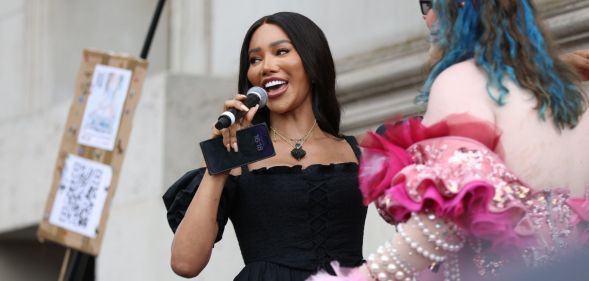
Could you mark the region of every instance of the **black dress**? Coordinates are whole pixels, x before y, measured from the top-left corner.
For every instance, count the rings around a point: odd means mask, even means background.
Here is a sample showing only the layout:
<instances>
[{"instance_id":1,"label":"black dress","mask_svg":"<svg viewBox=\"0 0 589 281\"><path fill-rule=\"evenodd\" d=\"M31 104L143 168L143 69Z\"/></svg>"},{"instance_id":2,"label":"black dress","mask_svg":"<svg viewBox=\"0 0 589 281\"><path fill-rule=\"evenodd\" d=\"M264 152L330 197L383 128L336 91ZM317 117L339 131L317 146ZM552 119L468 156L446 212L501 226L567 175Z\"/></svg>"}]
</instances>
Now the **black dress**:
<instances>
[{"instance_id":1,"label":"black dress","mask_svg":"<svg viewBox=\"0 0 589 281\"><path fill-rule=\"evenodd\" d=\"M222 238L223 230L229 218L233 223L245 266L234 280L245 281L261 280L302 281L320 269L332 271L329 263L334 260L347 267L359 266L363 261L362 247L366 208L362 203L362 197L358 187L358 166L355 162L326 165L311 165L304 169L300 166L289 167L283 166L265 168L249 171L243 166L241 176L229 176L222 194L217 217L219 228L216 242ZM168 213L168 221L173 231L177 228L185 213L205 172L204 167L187 173L169 188L163 197ZM358 158L360 151L354 137L345 137Z\"/></svg>"}]
</instances>

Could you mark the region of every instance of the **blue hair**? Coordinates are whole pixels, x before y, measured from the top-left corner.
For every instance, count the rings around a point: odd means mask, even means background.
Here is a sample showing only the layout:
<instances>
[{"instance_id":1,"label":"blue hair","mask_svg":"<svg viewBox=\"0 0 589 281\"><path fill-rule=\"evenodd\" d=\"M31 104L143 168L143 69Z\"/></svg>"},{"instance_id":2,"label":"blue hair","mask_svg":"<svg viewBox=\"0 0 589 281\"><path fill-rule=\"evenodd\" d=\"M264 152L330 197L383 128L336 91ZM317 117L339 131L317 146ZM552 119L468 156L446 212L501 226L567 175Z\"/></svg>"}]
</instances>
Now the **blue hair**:
<instances>
[{"instance_id":1,"label":"blue hair","mask_svg":"<svg viewBox=\"0 0 589 281\"><path fill-rule=\"evenodd\" d=\"M426 103L433 84L438 75L454 64L471 59L488 75L487 94L500 106L505 105L505 98L509 92L503 81L506 77L518 85L533 91L538 103L536 108L541 119L545 119L546 113L550 113L556 126L561 129L565 126L574 127L586 108L587 98L573 81L574 76L568 68L553 55L551 46L537 23L535 9L528 0L519 0L509 1L510 8L502 7L499 0L474 1L436 0L433 8L437 16L436 27L433 32L437 40L434 44L442 50L442 56L433 66L417 99L421 103ZM517 70L523 70L519 75ZM491 89L496 89L495 94Z\"/></svg>"}]
</instances>

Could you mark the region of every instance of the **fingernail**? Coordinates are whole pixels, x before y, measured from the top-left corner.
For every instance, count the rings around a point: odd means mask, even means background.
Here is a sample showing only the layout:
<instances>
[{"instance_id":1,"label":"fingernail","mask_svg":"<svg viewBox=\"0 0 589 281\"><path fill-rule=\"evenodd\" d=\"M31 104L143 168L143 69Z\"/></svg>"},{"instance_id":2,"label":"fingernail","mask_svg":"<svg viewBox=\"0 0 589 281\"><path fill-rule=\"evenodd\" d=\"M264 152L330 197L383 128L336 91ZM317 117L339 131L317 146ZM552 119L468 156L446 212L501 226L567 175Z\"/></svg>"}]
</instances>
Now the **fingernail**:
<instances>
[{"instance_id":1,"label":"fingernail","mask_svg":"<svg viewBox=\"0 0 589 281\"><path fill-rule=\"evenodd\" d=\"M228 152L232 151L231 150L231 148L230 144L227 144L226 147Z\"/></svg>"},{"instance_id":2,"label":"fingernail","mask_svg":"<svg viewBox=\"0 0 589 281\"><path fill-rule=\"evenodd\" d=\"M238 146L236 142L235 141L232 145L233 148L235 152L238 152Z\"/></svg>"},{"instance_id":3,"label":"fingernail","mask_svg":"<svg viewBox=\"0 0 589 281\"><path fill-rule=\"evenodd\" d=\"M249 108L242 104L241 107L242 110L245 111L249 111Z\"/></svg>"}]
</instances>

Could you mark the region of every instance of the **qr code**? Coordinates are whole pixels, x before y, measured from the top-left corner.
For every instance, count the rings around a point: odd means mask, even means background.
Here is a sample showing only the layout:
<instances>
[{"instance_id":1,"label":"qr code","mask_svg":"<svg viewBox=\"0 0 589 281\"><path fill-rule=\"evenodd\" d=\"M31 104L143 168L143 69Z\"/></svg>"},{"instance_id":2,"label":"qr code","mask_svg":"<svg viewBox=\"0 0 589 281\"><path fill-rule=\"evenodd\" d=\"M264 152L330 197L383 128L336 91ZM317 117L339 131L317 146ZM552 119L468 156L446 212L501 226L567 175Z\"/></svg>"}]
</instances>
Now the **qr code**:
<instances>
[{"instance_id":1,"label":"qr code","mask_svg":"<svg viewBox=\"0 0 589 281\"><path fill-rule=\"evenodd\" d=\"M72 167L71 176L67 185L60 185L60 189L65 193L66 201L60 210L59 220L64 223L75 225L82 227L86 227L88 224L89 215L91 214L94 207L98 188L102 174L101 170L92 168L76 162Z\"/></svg>"},{"instance_id":2,"label":"qr code","mask_svg":"<svg viewBox=\"0 0 589 281\"><path fill-rule=\"evenodd\" d=\"M72 155L70 155L66 161L55 200L51 216L51 223L55 224L67 229L81 233L87 236L94 237L97 229L105 200L110 184L112 173L110 166Z\"/></svg>"}]
</instances>

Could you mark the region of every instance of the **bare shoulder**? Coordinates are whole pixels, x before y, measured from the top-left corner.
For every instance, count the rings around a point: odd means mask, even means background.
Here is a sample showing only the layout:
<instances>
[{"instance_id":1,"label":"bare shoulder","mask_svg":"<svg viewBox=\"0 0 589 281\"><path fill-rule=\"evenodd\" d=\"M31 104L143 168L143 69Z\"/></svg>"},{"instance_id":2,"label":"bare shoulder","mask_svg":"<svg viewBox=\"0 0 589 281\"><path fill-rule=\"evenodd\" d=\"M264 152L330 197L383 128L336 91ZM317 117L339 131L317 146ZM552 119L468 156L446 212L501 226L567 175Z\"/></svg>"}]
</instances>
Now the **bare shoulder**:
<instances>
[{"instance_id":1,"label":"bare shoulder","mask_svg":"<svg viewBox=\"0 0 589 281\"><path fill-rule=\"evenodd\" d=\"M351 142L352 140L348 140L344 137L340 138L327 134L320 142L318 148L325 157L319 162L328 163L334 163L353 162L357 161L355 154L354 149ZM351 136L350 139L355 137Z\"/></svg>"},{"instance_id":2,"label":"bare shoulder","mask_svg":"<svg viewBox=\"0 0 589 281\"><path fill-rule=\"evenodd\" d=\"M442 72L435 80L431 88L430 98L436 98L438 95L446 98L458 97L471 99L475 96L474 94L484 92L486 91L487 76L475 63L472 59L452 65Z\"/></svg>"},{"instance_id":3,"label":"bare shoulder","mask_svg":"<svg viewBox=\"0 0 589 281\"><path fill-rule=\"evenodd\" d=\"M492 101L487 94L487 76L475 63L472 59L453 65L441 73L434 82L431 89L427 109L424 118L424 124L432 124L445 118L449 115L465 113L490 122L494 122L494 114Z\"/></svg>"}]
</instances>

